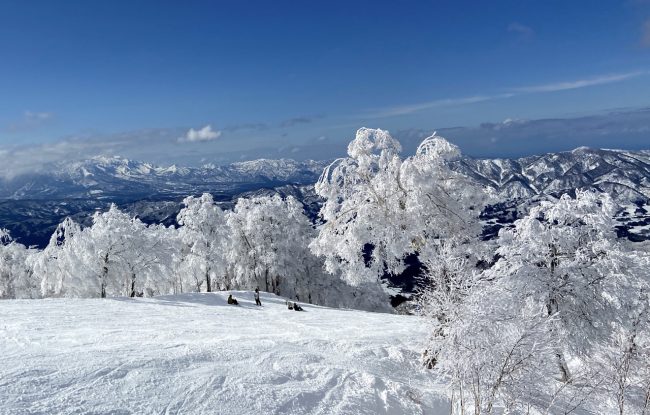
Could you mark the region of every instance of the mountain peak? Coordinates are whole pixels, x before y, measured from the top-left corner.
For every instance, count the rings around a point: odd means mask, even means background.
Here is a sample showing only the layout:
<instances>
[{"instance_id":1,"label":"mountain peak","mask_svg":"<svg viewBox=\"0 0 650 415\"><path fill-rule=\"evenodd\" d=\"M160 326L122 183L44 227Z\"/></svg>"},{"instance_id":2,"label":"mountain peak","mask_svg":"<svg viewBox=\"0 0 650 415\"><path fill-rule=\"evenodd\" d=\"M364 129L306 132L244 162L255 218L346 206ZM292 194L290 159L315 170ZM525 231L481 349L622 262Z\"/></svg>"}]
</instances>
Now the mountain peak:
<instances>
[{"instance_id":1,"label":"mountain peak","mask_svg":"<svg viewBox=\"0 0 650 415\"><path fill-rule=\"evenodd\" d=\"M595 152L598 151L587 146L580 146L571 151L571 153L576 154L582 154Z\"/></svg>"}]
</instances>

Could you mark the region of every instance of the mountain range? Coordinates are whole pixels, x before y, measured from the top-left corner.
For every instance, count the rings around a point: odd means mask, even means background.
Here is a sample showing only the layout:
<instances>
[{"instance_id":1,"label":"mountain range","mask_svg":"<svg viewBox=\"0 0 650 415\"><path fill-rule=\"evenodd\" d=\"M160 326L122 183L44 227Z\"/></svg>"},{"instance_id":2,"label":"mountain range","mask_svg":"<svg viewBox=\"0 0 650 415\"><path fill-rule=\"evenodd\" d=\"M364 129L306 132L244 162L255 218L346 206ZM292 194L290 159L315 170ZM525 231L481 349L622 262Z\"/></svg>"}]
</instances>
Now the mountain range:
<instances>
[{"instance_id":1,"label":"mountain range","mask_svg":"<svg viewBox=\"0 0 650 415\"><path fill-rule=\"evenodd\" d=\"M159 166L118 157L97 157L86 160L48 165L37 172L0 180L0 226L9 229L20 242L41 247L46 244L53 229L66 215L88 224L92 213L114 203L146 222L172 224L185 196L209 192L228 209L237 197L272 193L291 194L303 202L310 216L316 216L320 202L312 187L329 161L259 160L240 162L222 166L208 165L197 167ZM620 234L636 240L650 239L650 151L631 151L581 148L568 152L553 153L516 159L483 159L463 158L454 162L453 168L494 189L500 202L489 207L483 214L487 237L493 236L499 228L524 214L531 202L546 198L553 198L577 188L586 188L609 193L623 208L619 214Z\"/></svg>"}]
</instances>

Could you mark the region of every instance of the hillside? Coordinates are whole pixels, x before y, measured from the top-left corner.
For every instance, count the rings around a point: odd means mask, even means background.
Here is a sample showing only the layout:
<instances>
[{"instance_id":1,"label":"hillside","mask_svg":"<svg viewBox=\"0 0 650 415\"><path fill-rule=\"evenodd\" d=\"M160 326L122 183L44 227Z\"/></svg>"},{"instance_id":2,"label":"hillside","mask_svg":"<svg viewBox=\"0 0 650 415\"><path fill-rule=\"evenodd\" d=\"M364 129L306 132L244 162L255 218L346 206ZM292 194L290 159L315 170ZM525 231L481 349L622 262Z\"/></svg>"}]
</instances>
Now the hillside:
<instances>
[{"instance_id":1,"label":"hillside","mask_svg":"<svg viewBox=\"0 0 650 415\"><path fill-rule=\"evenodd\" d=\"M256 308L250 292L233 292L241 306L228 306L225 301L227 293L186 294L145 299L87 299L9 300L0 302L0 315L8 316L0 326L0 394L3 398L0 414L53 413L198 413L259 414L446 414L449 406L434 392L441 389L417 364L422 342L427 336L426 325L417 317L332 309L306 305L303 313L286 310L283 299L270 294L262 294L263 308Z\"/></svg>"}]
</instances>

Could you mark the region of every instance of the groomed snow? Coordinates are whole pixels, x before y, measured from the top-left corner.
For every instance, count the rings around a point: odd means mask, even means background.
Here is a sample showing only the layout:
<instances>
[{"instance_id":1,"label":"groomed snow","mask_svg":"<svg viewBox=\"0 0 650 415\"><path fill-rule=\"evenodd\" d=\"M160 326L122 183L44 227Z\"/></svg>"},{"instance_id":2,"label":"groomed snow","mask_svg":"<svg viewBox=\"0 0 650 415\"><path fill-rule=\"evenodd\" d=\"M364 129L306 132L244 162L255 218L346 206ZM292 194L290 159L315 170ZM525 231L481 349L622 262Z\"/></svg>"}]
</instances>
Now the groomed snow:
<instances>
[{"instance_id":1,"label":"groomed snow","mask_svg":"<svg viewBox=\"0 0 650 415\"><path fill-rule=\"evenodd\" d=\"M226 305L227 293L186 294L145 299L78 299L0 300L0 414L7 414L151 414L195 413L200 414L447 414L449 406L436 392L441 389L417 364L422 342L427 336L426 325L417 317L332 309L306 305L303 313L286 310L283 299L270 294L262 294L263 308L256 307L249 292L233 292L241 306Z\"/></svg>"}]
</instances>

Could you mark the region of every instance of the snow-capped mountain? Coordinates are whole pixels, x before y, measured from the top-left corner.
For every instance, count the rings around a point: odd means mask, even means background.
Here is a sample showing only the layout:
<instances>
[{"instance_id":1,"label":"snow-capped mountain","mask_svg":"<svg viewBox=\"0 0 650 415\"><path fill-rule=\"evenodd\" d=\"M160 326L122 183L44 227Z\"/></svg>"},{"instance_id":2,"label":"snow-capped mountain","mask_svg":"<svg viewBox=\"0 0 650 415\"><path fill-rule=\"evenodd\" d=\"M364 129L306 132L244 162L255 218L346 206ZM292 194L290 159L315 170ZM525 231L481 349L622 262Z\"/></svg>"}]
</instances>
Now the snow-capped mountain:
<instances>
[{"instance_id":1,"label":"snow-capped mountain","mask_svg":"<svg viewBox=\"0 0 650 415\"><path fill-rule=\"evenodd\" d=\"M136 200L151 197L156 198L194 194L205 191L233 193L259 187L289 183L302 184L315 182L326 163L313 161L299 162L292 160L270 160L264 159L235 163L224 166L207 165L197 168L171 166L163 167L118 157L97 157L90 159L76 162L52 164L35 173L23 175L7 180L0 179L0 199L21 200L42 200L87 198L102 199L125 199Z\"/></svg>"},{"instance_id":2,"label":"snow-capped mountain","mask_svg":"<svg viewBox=\"0 0 650 415\"><path fill-rule=\"evenodd\" d=\"M465 158L457 162L456 167L458 171L462 172L495 189L502 200L509 200L532 197L538 195L558 195L580 188L590 188L609 193L620 203L650 200L650 151L632 151L593 149L581 147L569 152L561 152L515 159L479 159Z\"/></svg>"},{"instance_id":3,"label":"snow-capped mountain","mask_svg":"<svg viewBox=\"0 0 650 415\"><path fill-rule=\"evenodd\" d=\"M588 189L609 193L623 208L616 217L619 222L618 234L633 240L650 240L650 150L632 151L597 149L581 147L572 151L547 154L516 159L480 159L464 158L456 162L455 166L457 170L494 189L500 202L489 207L483 213L486 226L484 236L493 237L504 224L510 223L527 212L529 207L540 200L558 197L565 193L573 193L577 188Z\"/></svg>"},{"instance_id":4,"label":"snow-capped mountain","mask_svg":"<svg viewBox=\"0 0 650 415\"><path fill-rule=\"evenodd\" d=\"M265 187L287 184L314 184L328 161L308 161L302 162L286 159L276 160L264 159L234 163L224 166L206 165L199 167L159 166L118 157L96 157L82 161L52 164L35 173L23 175L10 179L0 179L0 200L41 200L83 198L104 198L132 196L138 199L153 196L187 195L203 191L220 192L245 191ZM650 150L632 151L593 149L582 147L569 152L552 153L515 159L475 159L466 157L456 162L456 169L495 189L503 201L543 195L559 195L577 188L591 188L609 193L620 203L650 200Z\"/></svg>"},{"instance_id":5,"label":"snow-capped mountain","mask_svg":"<svg viewBox=\"0 0 650 415\"><path fill-rule=\"evenodd\" d=\"M106 209L109 203L116 203L119 207L149 223L173 224L184 197L209 192L227 208L234 197L245 192L260 191L281 186L294 186L311 185L317 180L327 162L321 161L268 160L264 159L235 163L223 166L207 165L200 167L159 166L118 157L96 157L87 160L49 165L37 172L8 179L0 179L0 227L7 227L21 243L43 247L57 224L68 216L83 224L89 224L91 215L98 209Z\"/></svg>"}]
</instances>

